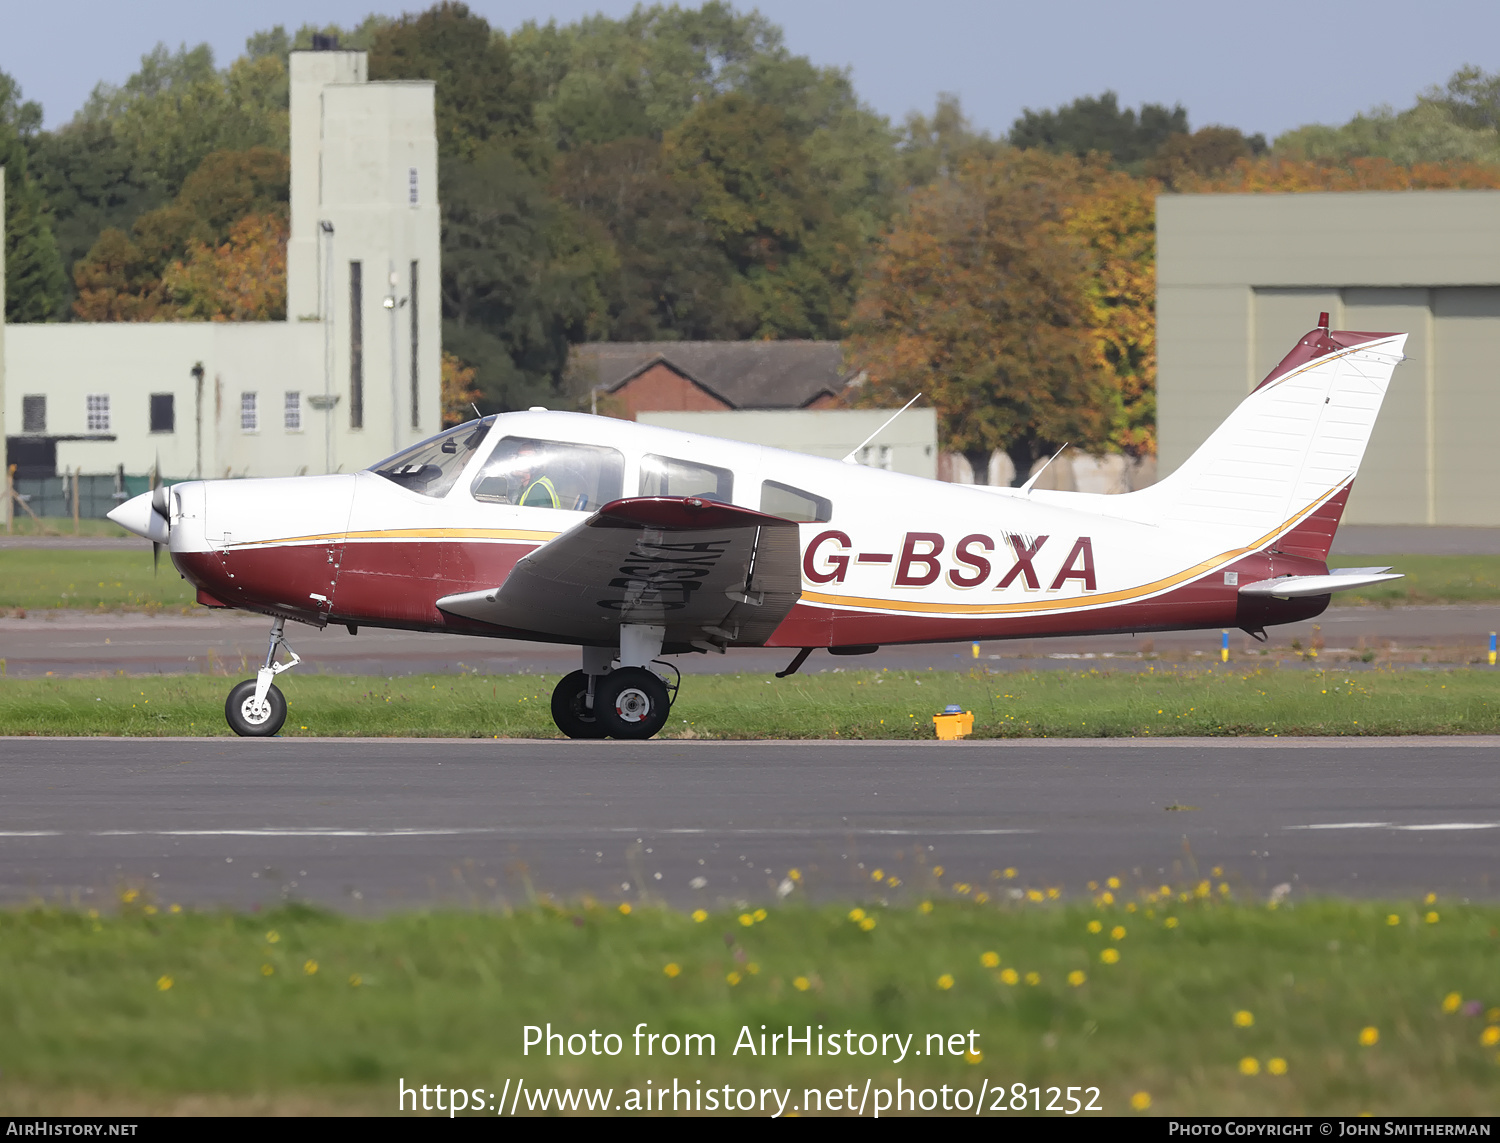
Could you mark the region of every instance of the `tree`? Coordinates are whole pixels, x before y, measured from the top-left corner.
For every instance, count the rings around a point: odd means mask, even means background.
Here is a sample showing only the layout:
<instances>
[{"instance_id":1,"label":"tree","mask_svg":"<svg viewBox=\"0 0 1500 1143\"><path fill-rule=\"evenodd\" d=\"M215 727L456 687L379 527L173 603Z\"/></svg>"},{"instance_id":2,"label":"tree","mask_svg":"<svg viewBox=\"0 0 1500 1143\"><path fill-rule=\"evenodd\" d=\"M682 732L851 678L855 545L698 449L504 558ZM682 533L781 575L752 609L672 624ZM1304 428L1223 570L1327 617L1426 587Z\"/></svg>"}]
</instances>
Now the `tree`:
<instances>
[{"instance_id":1,"label":"tree","mask_svg":"<svg viewBox=\"0 0 1500 1143\"><path fill-rule=\"evenodd\" d=\"M849 308L851 283L861 253L857 233L837 217L826 193L812 176L808 159L779 110L731 93L699 106L664 140L664 157L673 175L692 188L696 198L694 210L747 286L756 318L756 337L835 337Z\"/></svg>"},{"instance_id":2,"label":"tree","mask_svg":"<svg viewBox=\"0 0 1500 1143\"><path fill-rule=\"evenodd\" d=\"M559 157L554 176L554 193L601 231L597 242L611 253L601 285L607 312L607 337L612 340L730 339L745 336L756 328L753 301L707 224L696 215L697 199L692 185L674 177L663 163L660 145L646 138L628 138L600 144L584 144Z\"/></svg>"},{"instance_id":3,"label":"tree","mask_svg":"<svg viewBox=\"0 0 1500 1143\"><path fill-rule=\"evenodd\" d=\"M1208 177L1222 172L1241 159L1248 159L1266 153L1267 147L1262 135L1246 136L1235 128L1208 126L1190 134L1173 134L1144 165L1144 174L1159 181L1169 188L1175 188L1179 182L1192 177Z\"/></svg>"},{"instance_id":4,"label":"tree","mask_svg":"<svg viewBox=\"0 0 1500 1143\"><path fill-rule=\"evenodd\" d=\"M993 139L985 132L975 130L963 111L958 96L950 93L939 93L932 117L914 111L907 115L898 146L903 186L910 191L952 176L971 159L993 159L1006 149L1007 143Z\"/></svg>"},{"instance_id":5,"label":"tree","mask_svg":"<svg viewBox=\"0 0 1500 1143\"><path fill-rule=\"evenodd\" d=\"M1069 212L1105 172L1071 157L1024 150L968 163L951 178L914 194L907 215L896 223L870 269L853 316L846 352L851 364L869 375L861 403L893 405L921 391L937 409L945 446L965 454L981 480L991 451L1003 447L1014 463L1018 482L1025 479L1035 461L1069 441L1093 451L1108 446L1108 384L1090 323L1092 315L1084 287L1091 254L1068 228Z\"/></svg>"},{"instance_id":6,"label":"tree","mask_svg":"<svg viewBox=\"0 0 1500 1143\"><path fill-rule=\"evenodd\" d=\"M1500 189L1500 165L1463 162L1415 163L1407 167L1384 158L1357 157L1338 162L1280 158L1274 154L1253 160L1239 160L1228 170L1209 177L1183 179L1177 189L1195 193L1285 193L1331 191L1445 189Z\"/></svg>"},{"instance_id":7,"label":"tree","mask_svg":"<svg viewBox=\"0 0 1500 1143\"><path fill-rule=\"evenodd\" d=\"M1014 147L1042 149L1055 154L1070 154L1083 158L1093 151L1110 156L1116 164L1126 167L1142 162L1154 155L1171 136L1188 132L1187 111L1179 104L1170 109L1161 104L1143 104L1139 112L1118 107L1118 96L1111 90L1097 97L1082 97L1056 110L1033 111L1027 107L1012 126L1008 140Z\"/></svg>"},{"instance_id":8,"label":"tree","mask_svg":"<svg viewBox=\"0 0 1500 1143\"><path fill-rule=\"evenodd\" d=\"M27 143L41 125L42 110L36 102L22 100L20 87L6 74L0 71L0 166L5 172L5 224L3 238L6 286L5 319L16 323L55 320L66 300L66 280L43 195L29 172Z\"/></svg>"},{"instance_id":9,"label":"tree","mask_svg":"<svg viewBox=\"0 0 1500 1143\"><path fill-rule=\"evenodd\" d=\"M195 239L188 242L186 258L175 262L163 276L163 285L174 301L177 315L185 319L224 321L278 321L286 319L286 253L288 226L284 211L243 215L231 228L226 242L216 247Z\"/></svg>"},{"instance_id":10,"label":"tree","mask_svg":"<svg viewBox=\"0 0 1500 1143\"><path fill-rule=\"evenodd\" d=\"M277 217L284 231L288 212L289 166L286 154L260 146L246 151L212 152L186 180L174 202L138 216L128 236L118 228L106 228L85 257L75 263L74 280L78 293L73 312L83 320L114 321L164 320L183 315L175 291L163 283L173 264L191 259L195 247L217 248L230 241L242 219ZM258 288L268 298L279 296L284 311L286 260L248 255L247 235L238 239L243 266L258 266L271 276ZM256 303L246 310L241 304L197 302L187 316L207 317L215 313L239 314L230 320L268 320L247 315L274 312L275 305ZM225 286L226 298L249 288L242 280L243 270L226 263L223 268L239 276L239 286ZM265 230L267 223L259 223L260 243L269 242ZM207 296L200 281L194 297Z\"/></svg>"},{"instance_id":11,"label":"tree","mask_svg":"<svg viewBox=\"0 0 1500 1143\"><path fill-rule=\"evenodd\" d=\"M471 420L472 406L482 394L475 384L476 371L451 352L444 351L441 360L441 408L442 426L446 428Z\"/></svg>"},{"instance_id":12,"label":"tree","mask_svg":"<svg viewBox=\"0 0 1500 1143\"><path fill-rule=\"evenodd\" d=\"M1160 188L1154 181L1136 179L1120 171L1100 175L1088 193L1083 194L1065 215L1064 230L1090 253L1089 271L1083 278L1083 294L1096 365L1105 382L1100 397L1108 420L1108 446L1132 457L1156 455L1155 199Z\"/></svg>"}]
</instances>

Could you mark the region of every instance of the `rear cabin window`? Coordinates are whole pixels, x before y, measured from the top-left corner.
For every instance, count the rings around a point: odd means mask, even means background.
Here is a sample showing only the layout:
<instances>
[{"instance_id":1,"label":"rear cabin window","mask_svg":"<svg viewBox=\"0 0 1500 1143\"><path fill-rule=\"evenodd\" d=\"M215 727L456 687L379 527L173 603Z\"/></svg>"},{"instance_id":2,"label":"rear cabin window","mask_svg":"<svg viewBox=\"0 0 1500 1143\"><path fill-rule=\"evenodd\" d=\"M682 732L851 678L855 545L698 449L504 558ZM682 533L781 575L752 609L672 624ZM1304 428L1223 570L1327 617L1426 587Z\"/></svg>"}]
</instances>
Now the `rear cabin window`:
<instances>
[{"instance_id":1,"label":"rear cabin window","mask_svg":"<svg viewBox=\"0 0 1500 1143\"><path fill-rule=\"evenodd\" d=\"M373 466L372 471L404 487L429 497L440 498L449 491L486 437L493 422L493 417L464 424L428 439Z\"/></svg>"},{"instance_id":2,"label":"rear cabin window","mask_svg":"<svg viewBox=\"0 0 1500 1143\"><path fill-rule=\"evenodd\" d=\"M694 497L728 504L732 502L733 488L733 474L728 470L663 456L648 454L641 461L640 496Z\"/></svg>"},{"instance_id":3,"label":"rear cabin window","mask_svg":"<svg viewBox=\"0 0 1500 1143\"><path fill-rule=\"evenodd\" d=\"M476 501L577 511L592 511L623 496L623 454L612 448L518 437L502 438L470 488Z\"/></svg>"},{"instance_id":4,"label":"rear cabin window","mask_svg":"<svg viewBox=\"0 0 1500 1143\"><path fill-rule=\"evenodd\" d=\"M832 519L831 501L800 489L773 481L764 481L762 485L760 512L799 522L827 522Z\"/></svg>"}]
</instances>

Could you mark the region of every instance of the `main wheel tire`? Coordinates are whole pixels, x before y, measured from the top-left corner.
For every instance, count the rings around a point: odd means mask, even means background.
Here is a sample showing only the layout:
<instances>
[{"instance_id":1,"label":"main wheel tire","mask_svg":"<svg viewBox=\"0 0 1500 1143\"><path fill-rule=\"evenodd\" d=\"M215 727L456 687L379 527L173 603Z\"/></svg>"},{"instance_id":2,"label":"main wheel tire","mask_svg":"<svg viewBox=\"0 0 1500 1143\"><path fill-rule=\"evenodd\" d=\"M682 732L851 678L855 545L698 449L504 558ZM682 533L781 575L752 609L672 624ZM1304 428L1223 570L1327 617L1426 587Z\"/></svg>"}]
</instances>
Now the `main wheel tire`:
<instances>
[{"instance_id":1,"label":"main wheel tire","mask_svg":"<svg viewBox=\"0 0 1500 1143\"><path fill-rule=\"evenodd\" d=\"M594 710L597 719L609 736L618 739L642 740L651 738L664 727L670 710L670 702L666 685L655 673L641 667L621 667L596 681Z\"/></svg>"},{"instance_id":2,"label":"main wheel tire","mask_svg":"<svg viewBox=\"0 0 1500 1143\"><path fill-rule=\"evenodd\" d=\"M287 703L281 691L272 683L260 708L256 709L254 699L257 680L251 679L237 684L230 692L225 704L225 714L228 725L238 735L248 737L265 737L277 735L284 723L287 715Z\"/></svg>"},{"instance_id":3,"label":"main wheel tire","mask_svg":"<svg viewBox=\"0 0 1500 1143\"><path fill-rule=\"evenodd\" d=\"M577 670L566 676L557 685L551 697L551 713L558 728L568 737L574 739L596 739L605 737L607 733L587 704L589 677L585 671Z\"/></svg>"}]
</instances>

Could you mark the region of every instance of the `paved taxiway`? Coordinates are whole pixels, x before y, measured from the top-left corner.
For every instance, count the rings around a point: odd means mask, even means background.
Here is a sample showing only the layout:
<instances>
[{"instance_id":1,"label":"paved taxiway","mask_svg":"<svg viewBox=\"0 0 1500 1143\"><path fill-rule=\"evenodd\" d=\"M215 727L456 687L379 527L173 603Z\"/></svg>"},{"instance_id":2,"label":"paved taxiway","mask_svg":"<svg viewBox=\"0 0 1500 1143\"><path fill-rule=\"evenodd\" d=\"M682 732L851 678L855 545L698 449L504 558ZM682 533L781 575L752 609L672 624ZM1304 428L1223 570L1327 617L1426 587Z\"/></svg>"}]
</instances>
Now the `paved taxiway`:
<instances>
[{"instance_id":1,"label":"paved taxiway","mask_svg":"<svg viewBox=\"0 0 1500 1143\"><path fill-rule=\"evenodd\" d=\"M263 906L293 898L360 913L415 906L520 903L533 892L616 901L652 897L679 906L773 900L785 872L796 866L813 895L904 898L931 893L933 866L944 866L943 885L966 882L992 893L1056 885L1075 898L1090 880L1116 875L1137 883L1193 883L1217 864L1240 893L1263 897L1284 882L1293 892L1494 897L1500 884L1500 739L1116 740L936 743L596 743L440 740L11 739L0 740L0 900L112 905L121 889L142 889L161 904ZM875 869L903 884L875 886Z\"/></svg>"}]
</instances>

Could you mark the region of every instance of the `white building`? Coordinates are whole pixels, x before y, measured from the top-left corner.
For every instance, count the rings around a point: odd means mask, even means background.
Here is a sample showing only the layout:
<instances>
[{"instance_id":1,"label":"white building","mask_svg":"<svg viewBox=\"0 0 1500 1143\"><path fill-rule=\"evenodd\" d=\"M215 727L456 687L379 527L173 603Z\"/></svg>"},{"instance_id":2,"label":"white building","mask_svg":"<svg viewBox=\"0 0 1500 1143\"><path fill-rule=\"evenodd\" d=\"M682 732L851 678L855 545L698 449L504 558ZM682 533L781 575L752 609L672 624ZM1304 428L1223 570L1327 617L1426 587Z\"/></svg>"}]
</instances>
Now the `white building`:
<instances>
[{"instance_id":1,"label":"white building","mask_svg":"<svg viewBox=\"0 0 1500 1143\"><path fill-rule=\"evenodd\" d=\"M363 51L295 51L290 58L290 224L287 321L270 323L185 322L4 325L0 303L0 428L22 477L80 468L86 474L157 471L166 478L286 475L358 469L440 429L440 244L433 83L425 81L369 82Z\"/></svg>"}]
</instances>

